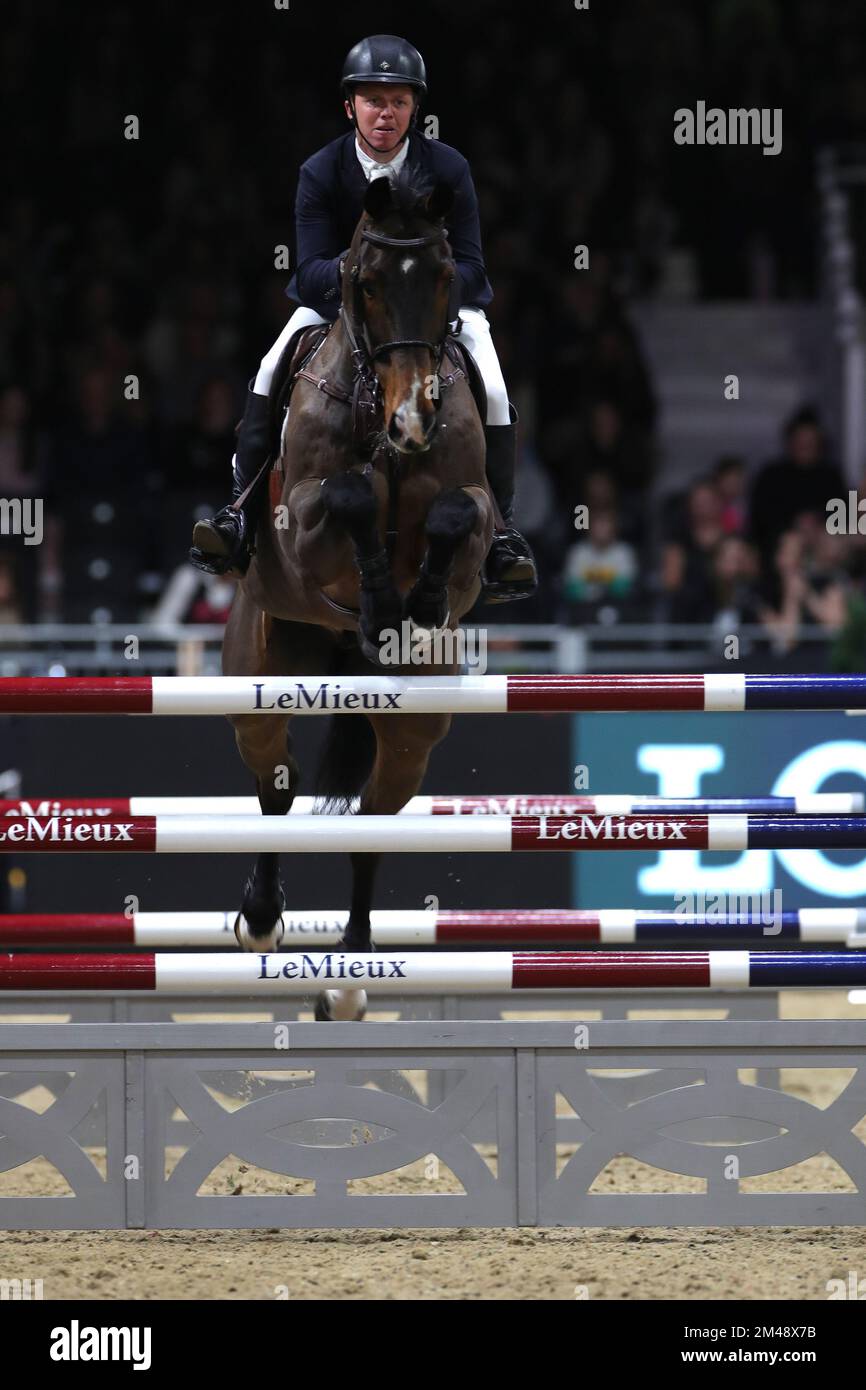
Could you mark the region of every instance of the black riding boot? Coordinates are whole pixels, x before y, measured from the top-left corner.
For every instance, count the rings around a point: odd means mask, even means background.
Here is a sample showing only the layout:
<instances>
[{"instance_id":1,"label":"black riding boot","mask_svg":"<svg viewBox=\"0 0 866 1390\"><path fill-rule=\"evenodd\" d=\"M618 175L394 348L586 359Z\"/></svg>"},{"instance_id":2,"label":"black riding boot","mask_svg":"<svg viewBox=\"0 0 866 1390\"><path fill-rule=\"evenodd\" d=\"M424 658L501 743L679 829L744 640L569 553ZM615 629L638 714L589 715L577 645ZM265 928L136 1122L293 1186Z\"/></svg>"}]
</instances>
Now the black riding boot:
<instances>
[{"instance_id":1,"label":"black riding boot","mask_svg":"<svg viewBox=\"0 0 866 1390\"><path fill-rule=\"evenodd\" d=\"M509 405L512 421L508 426L485 426L487 452L486 469L487 479L502 516L505 529L495 530L482 575L483 585L482 598L485 603L498 603L528 598L536 591L538 582L535 560L528 542L512 523L515 482L517 415L514 405Z\"/></svg>"},{"instance_id":2,"label":"black riding boot","mask_svg":"<svg viewBox=\"0 0 866 1390\"><path fill-rule=\"evenodd\" d=\"M232 571L244 574L249 566L261 505L266 488L258 486L240 508L235 504L259 472L266 460L270 444L270 418L268 397L256 394L248 387L245 411L238 432L233 474L233 504L222 509L213 518L197 521L193 533L193 545L189 553L190 563L207 573L220 575Z\"/></svg>"}]
</instances>

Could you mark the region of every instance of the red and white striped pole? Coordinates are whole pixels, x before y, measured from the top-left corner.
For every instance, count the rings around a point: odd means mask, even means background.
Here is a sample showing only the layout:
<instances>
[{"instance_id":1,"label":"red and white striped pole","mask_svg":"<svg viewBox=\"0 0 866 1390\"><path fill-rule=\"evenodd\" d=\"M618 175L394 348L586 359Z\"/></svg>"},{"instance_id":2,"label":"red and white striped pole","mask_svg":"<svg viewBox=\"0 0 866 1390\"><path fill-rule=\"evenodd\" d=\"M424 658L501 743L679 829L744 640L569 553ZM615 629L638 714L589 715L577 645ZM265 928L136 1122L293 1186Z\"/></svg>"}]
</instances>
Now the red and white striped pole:
<instances>
[{"instance_id":1,"label":"red and white striped pole","mask_svg":"<svg viewBox=\"0 0 866 1390\"><path fill-rule=\"evenodd\" d=\"M742 989L772 987L854 987L866 985L866 951L812 953L728 951L608 952L513 952L400 954L393 952L352 956L342 952L291 954L215 954L65 955L11 954L0 956L0 991L54 990L65 991L139 991L163 995L187 994L233 996L311 995L323 990L361 990L381 995L506 993L512 991L548 989Z\"/></svg>"},{"instance_id":2,"label":"red and white striped pole","mask_svg":"<svg viewBox=\"0 0 866 1390\"><path fill-rule=\"evenodd\" d=\"M637 711L841 710L866 708L866 675L636 674L548 675L376 676L335 677L314 675L301 677L0 677L0 714L95 714L220 715L254 713L290 713L294 715L324 715L332 713L555 713Z\"/></svg>"},{"instance_id":3,"label":"red and white striped pole","mask_svg":"<svg viewBox=\"0 0 866 1390\"><path fill-rule=\"evenodd\" d=\"M0 854L110 852L116 853L383 852L468 852L689 850L734 851L755 848L825 848L866 850L866 817L795 817L652 815L640 817L581 814L573 817L557 816L426 817L422 816L140 816L125 820L66 817L5 817L0 820Z\"/></svg>"},{"instance_id":4,"label":"red and white striped pole","mask_svg":"<svg viewBox=\"0 0 866 1390\"><path fill-rule=\"evenodd\" d=\"M724 940L742 944L837 943L866 947L866 908L820 908L791 910L774 917L757 911L731 914L668 912L618 909L594 910L563 908L559 909L516 909L372 910L371 925L376 946L493 946L518 947L535 943L564 946L649 944L672 941L682 945ZM0 947L80 946L209 949L236 949L233 925L238 912L230 911L53 914L0 914ZM323 948L338 944L349 915L344 908L283 912L284 949Z\"/></svg>"}]
</instances>

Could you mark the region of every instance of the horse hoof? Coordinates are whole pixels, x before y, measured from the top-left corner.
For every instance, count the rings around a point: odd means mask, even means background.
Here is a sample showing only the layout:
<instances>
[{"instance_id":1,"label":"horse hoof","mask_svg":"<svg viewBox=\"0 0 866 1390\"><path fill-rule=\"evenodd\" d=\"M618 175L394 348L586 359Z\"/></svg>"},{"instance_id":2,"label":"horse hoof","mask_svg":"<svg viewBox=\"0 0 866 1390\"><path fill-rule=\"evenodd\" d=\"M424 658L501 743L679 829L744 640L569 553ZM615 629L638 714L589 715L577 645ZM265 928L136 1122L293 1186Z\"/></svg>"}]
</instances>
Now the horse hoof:
<instances>
[{"instance_id":1,"label":"horse hoof","mask_svg":"<svg viewBox=\"0 0 866 1390\"><path fill-rule=\"evenodd\" d=\"M317 1021L362 1021L367 1011L367 996L364 990L330 990L317 997L314 1016Z\"/></svg>"},{"instance_id":2,"label":"horse hoof","mask_svg":"<svg viewBox=\"0 0 866 1390\"><path fill-rule=\"evenodd\" d=\"M249 923L241 912L235 919L234 928L234 934L241 949L248 952L257 953L276 951L282 943L285 933L285 925L281 915L269 931L264 934L254 934Z\"/></svg>"}]
</instances>

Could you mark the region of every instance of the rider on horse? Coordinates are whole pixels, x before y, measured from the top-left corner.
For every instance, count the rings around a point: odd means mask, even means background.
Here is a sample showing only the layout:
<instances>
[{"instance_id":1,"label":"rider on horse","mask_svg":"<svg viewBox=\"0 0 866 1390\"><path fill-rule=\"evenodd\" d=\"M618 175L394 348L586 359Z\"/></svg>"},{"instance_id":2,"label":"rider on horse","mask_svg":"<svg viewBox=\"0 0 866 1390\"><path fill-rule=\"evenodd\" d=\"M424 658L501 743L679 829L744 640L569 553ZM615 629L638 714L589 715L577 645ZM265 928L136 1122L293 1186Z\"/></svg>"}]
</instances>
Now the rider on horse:
<instances>
[{"instance_id":1,"label":"rider on horse","mask_svg":"<svg viewBox=\"0 0 866 1390\"><path fill-rule=\"evenodd\" d=\"M468 161L452 147L423 137L416 128L420 103L427 93L425 64L419 52L404 39L387 34L362 39L349 53L343 66L342 87L345 109L354 131L327 144L301 167L296 203L297 268L286 293L300 305L264 359L248 394L233 464L235 504L261 471L271 445L268 394L277 364L294 333L311 325L335 321L340 311L342 264L361 213L365 190L374 177L396 177L405 163L408 172L453 186L455 198L447 232L456 268L450 318L478 366L487 391L486 476L503 521L495 532L485 565L484 588L489 602L529 597L537 585L535 563L526 540L513 525L517 414L510 402L484 310L493 297L484 266L476 194ZM230 506L195 527L190 560L209 573L246 572L254 540L263 488L255 488L240 506Z\"/></svg>"}]
</instances>

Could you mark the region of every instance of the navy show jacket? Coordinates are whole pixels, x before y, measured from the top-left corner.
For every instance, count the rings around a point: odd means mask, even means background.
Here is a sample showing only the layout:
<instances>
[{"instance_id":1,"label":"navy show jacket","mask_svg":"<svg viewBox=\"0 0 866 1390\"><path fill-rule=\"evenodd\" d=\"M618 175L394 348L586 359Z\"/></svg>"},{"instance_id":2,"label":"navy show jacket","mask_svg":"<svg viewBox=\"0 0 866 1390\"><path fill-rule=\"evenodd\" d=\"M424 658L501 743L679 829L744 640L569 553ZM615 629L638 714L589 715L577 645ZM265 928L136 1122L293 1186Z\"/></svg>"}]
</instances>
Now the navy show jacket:
<instances>
[{"instance_id":1,"label":"navy show jacket","mask_svg":"<svg viewBox=\"0 0 866 1390\"><path fill-rule=\"evenodd\" d=\"M301 166L295 205L296 237L296 270L285 293L295 301L320 313L328 322L337 318L341 300L339 261L350 244L362 210L368 182L356 153L355 129L324 146ZM444 220L460 280L460 305L486 308L494 296L487 278L482 250L477 197L468 161L455 149L437 140L429 140L412 128L404 169L421 181L446 181L455 191L454 207Z\"/></svg>"}]
</instances>

